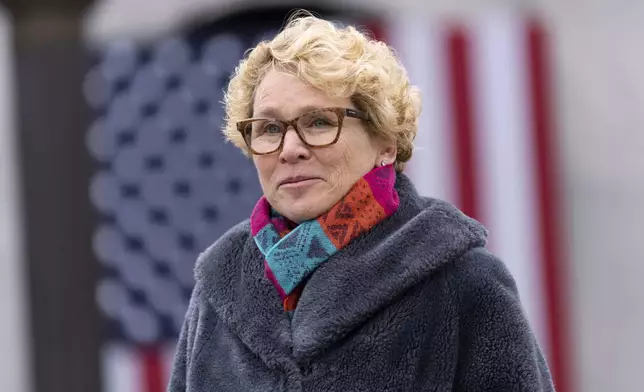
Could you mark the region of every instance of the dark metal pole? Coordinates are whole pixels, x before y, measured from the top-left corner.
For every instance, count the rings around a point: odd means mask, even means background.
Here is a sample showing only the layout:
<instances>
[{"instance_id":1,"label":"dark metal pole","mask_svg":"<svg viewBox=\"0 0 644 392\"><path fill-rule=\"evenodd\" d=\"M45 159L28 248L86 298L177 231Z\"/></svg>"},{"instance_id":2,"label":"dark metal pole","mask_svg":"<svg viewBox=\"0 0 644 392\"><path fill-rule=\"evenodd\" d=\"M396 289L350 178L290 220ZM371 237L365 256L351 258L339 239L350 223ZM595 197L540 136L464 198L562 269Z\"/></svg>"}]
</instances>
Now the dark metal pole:
<instances>
[{"instance_id":1,"label":"dark metal pole","mask_svg":"<svg viewBox=\"0 0 644 392\"><path fill-rule=\"evenodd\" d=\"M94 295L98 268L91 249L91 236L94 220L88 194L88 183L92 170L92 163L84 144L88 115L81 91L81 85L86 69L86 54L81 32L83 9L90 1L32 1L4 1L14 16L15 68L18 120L18 134L24 211L29 302L33 392L92 392L101 390L99 367L100 327Z\"/></svg>"}]
</instances>

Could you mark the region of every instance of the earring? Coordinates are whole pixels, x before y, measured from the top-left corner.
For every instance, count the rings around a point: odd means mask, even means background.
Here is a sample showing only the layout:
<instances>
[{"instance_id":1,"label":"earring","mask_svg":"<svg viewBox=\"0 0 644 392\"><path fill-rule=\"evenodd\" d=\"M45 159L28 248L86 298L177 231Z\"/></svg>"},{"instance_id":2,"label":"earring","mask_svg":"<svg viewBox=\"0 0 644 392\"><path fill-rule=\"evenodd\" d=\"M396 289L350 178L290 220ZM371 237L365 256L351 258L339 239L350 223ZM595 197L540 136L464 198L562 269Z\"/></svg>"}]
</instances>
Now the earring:
<instances>
[{"instance_id":1,"label":"earring","mask_svg":"<svg viewBox=\"0 0 644 392\"><path fill-rule=\"evenodd\" d=\"M387 164L388 163L384 160L382 161L381 161L380 165L382 166L386 166Z\"/></svg>"}]
</instances>

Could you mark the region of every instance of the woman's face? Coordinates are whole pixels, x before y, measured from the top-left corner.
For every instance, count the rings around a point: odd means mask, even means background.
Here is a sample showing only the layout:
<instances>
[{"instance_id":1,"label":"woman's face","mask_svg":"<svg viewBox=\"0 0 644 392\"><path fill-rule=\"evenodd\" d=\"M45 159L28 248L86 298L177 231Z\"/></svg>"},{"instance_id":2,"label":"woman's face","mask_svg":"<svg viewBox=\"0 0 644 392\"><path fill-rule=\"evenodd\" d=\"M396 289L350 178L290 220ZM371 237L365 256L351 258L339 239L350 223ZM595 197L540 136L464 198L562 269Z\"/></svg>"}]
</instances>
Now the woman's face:
<instances>
[{"instance_id":1,"label":"woman's face","mask_svg":"<svg viewBox=\"0 0 644 392\"><path fill-rule=\"evenodd\" d=\"M316 218L327 211L346 195L355 182L383 161L393 164L396 154L395 143L376 140L368 135L364 122L355 118L345 117L339 139L335 144L321 148L312 149L306 146L292 128L287 129L282 149L272 154L253 156L262 189L271 206L284 216L296 222L300 222ZM274 118L280 120L289 120L315 109L339 107L356 109L349 98L332 98L325 93L292 75L274 70L270 70L261 81L256 90L252 117ZM296 176L304 180L292 182Z\"/></svg>"}]
</instances>

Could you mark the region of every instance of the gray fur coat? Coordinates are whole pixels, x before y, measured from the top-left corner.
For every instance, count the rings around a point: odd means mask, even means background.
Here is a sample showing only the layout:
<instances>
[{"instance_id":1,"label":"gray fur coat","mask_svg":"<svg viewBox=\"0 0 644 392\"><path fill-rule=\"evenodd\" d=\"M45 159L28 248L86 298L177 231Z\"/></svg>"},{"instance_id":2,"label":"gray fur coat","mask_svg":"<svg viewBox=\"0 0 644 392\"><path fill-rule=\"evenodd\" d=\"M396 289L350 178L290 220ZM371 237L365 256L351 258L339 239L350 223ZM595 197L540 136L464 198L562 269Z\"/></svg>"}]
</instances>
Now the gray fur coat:
<instances>
[{"instance_id":1,"label":"gray fur coat","mask_svg":"<svg viewBox=\"0 0 644 392\"><path fill-rule=\"evenodd\" d=\"M277 291L264 276L263 257L253 241L247 220L233 228L200 256L195 270L196 284L179 342L169 388L169 392L230 392L305 391L310 392L349 391L527 391L554 391L547 366L523 312L514 282L503 263L484 249L486 232L482 226L447 203L418 196L407 177L398 174L396 186L402 202L398 211L323 263L308 280L292 319L283 311Z\"/></svg>"}]
</instances>

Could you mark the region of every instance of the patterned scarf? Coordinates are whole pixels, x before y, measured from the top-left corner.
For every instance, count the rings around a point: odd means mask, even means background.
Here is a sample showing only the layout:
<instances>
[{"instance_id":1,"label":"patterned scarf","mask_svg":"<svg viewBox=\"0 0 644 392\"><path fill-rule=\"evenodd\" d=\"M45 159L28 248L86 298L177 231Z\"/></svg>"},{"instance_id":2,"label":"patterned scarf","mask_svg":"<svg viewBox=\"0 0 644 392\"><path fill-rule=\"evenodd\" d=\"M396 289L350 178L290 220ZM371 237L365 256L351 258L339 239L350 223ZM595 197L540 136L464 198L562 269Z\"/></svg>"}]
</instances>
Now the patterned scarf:
<instances>
[{"instance_id":1,"label":"patterned scarf","mask_svg":"<svg viewBox=\"0 0 644 392\"><path fill-rule=\"evenodd\" d=\"M353 240L395 212L399 206L398 194L394 188L396 174L392 164L374 169L358 180L347 194L327 212L316 219L303 222L298 225L279 215L270 205L265 197L260 198L251 215L251 229L255 242L265 258L265 275L274 285L282 300L285 311L291 311L295 309L306 280L318 266Z\"/></svg>"}]
</instances>

